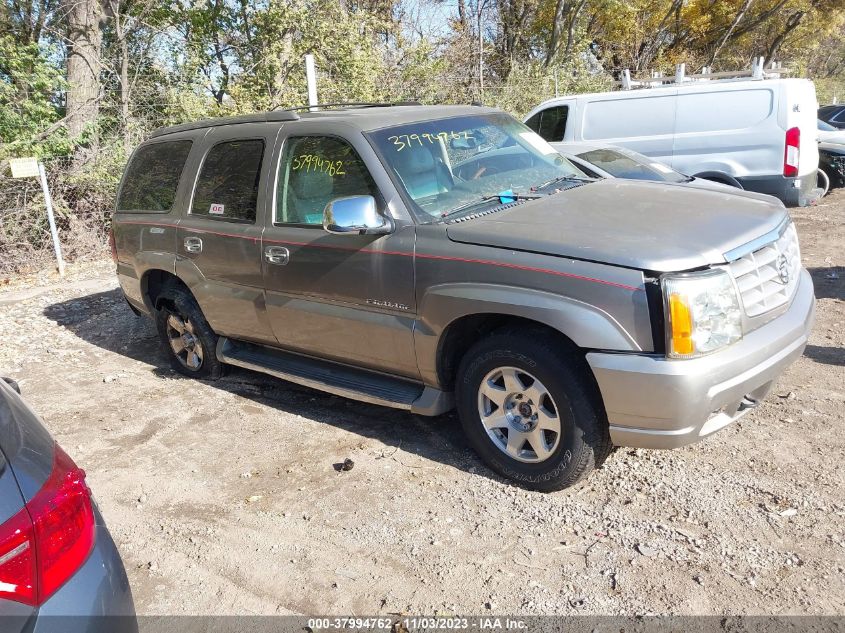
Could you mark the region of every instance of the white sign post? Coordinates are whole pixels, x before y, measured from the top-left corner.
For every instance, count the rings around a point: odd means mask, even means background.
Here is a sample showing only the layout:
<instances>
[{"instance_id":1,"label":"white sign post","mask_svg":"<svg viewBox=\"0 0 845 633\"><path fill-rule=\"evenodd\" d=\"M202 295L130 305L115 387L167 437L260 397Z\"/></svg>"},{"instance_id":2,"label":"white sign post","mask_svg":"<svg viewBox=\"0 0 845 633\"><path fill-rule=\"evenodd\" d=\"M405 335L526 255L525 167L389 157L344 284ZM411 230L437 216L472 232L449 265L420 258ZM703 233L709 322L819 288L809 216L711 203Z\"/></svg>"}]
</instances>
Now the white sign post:
<instances>
[{"instance_id":1,"label":"white sign post","mask_svg":"<svg viewBox=\"0 0 845 633\"><path fill-rule=\"evenodd\" d=\"M42 163L38 162L35 157L25 157L27 158L10 159L9 161L13 178L39 177L44 197L50 230L60 276L64 277L65 269L60 244L53 211L52 201L48 186L45 169Z\"/></svg>"},{"instance_id":2,"label":"white sign post","mask_svg":"<svg viewBox=\"0 0 845 633\"><path fill-rule=\"evenodd\" d=\"M315 61L313 54L305 54L305 60L306 74L308 98L309 110L314 111L318 103L316 79Z\"/></svg>"}]
</instances>

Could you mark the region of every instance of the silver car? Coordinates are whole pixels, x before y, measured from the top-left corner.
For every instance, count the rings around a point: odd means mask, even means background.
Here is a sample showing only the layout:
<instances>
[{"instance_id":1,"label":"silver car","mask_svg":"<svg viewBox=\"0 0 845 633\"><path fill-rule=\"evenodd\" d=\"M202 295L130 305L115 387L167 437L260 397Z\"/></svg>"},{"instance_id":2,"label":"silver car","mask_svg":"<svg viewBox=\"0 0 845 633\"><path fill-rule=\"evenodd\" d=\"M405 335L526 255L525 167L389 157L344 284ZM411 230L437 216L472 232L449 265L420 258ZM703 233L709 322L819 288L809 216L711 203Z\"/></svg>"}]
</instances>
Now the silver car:
<instances>
[{"instance_id":1,"label":"silver car","mask_svg":"<svg viewBox=\"0 0 845 633\"><path fill-rule=\"evenodd\" d=\"M588 175L595 178L617 178L652 181L673 184L679 184L724 192L741 188L738 182L721 182L714 180L686 175L661 162L629 149L623 147L606 144L578 143L553 143L553 147ZM730 177L720 176L724 179Z\"/></svg>"},{"instance_id":2,"label":"silver car","mask_svg":"<svg viewBox=\"0 0 845 633\"><path fill-rule=\"evenodd\" d=\"M19 395L14 381L0 380L0 630L4 633L135 633L138 629L131 592L122 561L85 480L85 474L59 446Z\"/></svg>"}]
</instances>

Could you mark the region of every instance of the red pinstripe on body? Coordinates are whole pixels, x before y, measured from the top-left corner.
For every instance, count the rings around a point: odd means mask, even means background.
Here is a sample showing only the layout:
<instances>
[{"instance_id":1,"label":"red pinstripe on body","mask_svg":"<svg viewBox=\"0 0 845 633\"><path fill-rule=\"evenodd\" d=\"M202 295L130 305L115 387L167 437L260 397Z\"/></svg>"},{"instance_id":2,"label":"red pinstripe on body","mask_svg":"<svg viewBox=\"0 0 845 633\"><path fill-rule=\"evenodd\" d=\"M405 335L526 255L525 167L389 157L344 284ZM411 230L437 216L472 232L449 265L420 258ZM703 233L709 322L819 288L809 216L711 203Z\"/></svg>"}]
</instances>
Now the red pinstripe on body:
<instances>
[{"instance_id":1,"label":"red pinstripe on body","mask_svg":"<svg viewBox=\"0 0 845 633\"><path fill-rule=\"evenodd\" d=\"M268 243L323 249L349 251L395 256L412 257L423 259L450 261L479 264L540 273L569 278L611 286L635 292L643 290L641 288L597 278L559 271L490 260L477 259L422 253L415 253L364 248L354 248L308 242L300 242L288 240L278 240L227 233L178 225L171 225L154 222L138 221L121 221L116 225L133 225L156 226L167 228L182 228L188 231L249 240L253 242L262 241Z\"/></svg>"}]
</instances>

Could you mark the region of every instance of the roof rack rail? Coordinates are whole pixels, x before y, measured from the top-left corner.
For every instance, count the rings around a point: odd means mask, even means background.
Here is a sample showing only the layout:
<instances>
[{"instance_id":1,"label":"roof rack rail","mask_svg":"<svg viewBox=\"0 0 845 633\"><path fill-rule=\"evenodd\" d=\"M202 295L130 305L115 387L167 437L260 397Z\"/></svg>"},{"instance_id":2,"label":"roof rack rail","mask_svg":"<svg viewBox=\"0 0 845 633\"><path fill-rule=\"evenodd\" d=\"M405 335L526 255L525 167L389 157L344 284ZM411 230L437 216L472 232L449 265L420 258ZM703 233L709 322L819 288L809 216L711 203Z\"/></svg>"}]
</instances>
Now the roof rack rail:
<instances>
[{"instance_id":1,"label":"roof rack rail","mask_svg":"<svg viewBox=\"0 0 845 633\"><path fill-rule=\"evenodd\" d=\"M702 82L719 81L760 80L779 77L784 74L789 74L791 70L782 66L779 62L772 62L770 68L765 68L763 56L753 59L750 69L735 71L712 72L710 67L704 67L701 73L686 74L686 63L677 64L674 75L664 75L660 72L652 72L651 78L637 79L632 79L629 68L623 70L620 80L613 82L614 87L620 87L625 90Z\"/></svg>"},{"instance_id":2,"label":"roof rack rail","mask_svg":"<svg viewBox=\"0 0 845 633\"><path fill-rule=\"evenodd\" d=\"M348 108L394 107L397 106L418 106L423 104L416 101L401 101L397 102L380 103L376 102L344 102L320 104L309 105L305 105L274 111L291 112L321 108L335 108L339 109Z\"/></svg>"},{"instance_id":3,"label":"roof rack rail","mask_svg":"<svg viewBox=\"0 0 845 633\"><path fill-rule=\"evenodd\" d=\"M198 129L242 123L255 123L270 122L293 121L300 118L296 111L280 110L243 115L205 119L193 122L189 122L172 126L159 128L153 131L150 136L151 138L173 133L188 131Z\"/></svg>"}]
</instances>

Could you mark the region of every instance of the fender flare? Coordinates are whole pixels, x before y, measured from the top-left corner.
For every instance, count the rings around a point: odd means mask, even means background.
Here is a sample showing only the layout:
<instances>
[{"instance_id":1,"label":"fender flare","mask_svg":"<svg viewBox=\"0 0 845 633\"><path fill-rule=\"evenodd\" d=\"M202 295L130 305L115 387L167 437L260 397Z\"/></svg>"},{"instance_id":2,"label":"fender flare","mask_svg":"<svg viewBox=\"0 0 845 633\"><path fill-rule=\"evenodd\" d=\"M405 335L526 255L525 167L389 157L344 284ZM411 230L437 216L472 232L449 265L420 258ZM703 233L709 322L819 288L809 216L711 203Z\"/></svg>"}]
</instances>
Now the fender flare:
<instances>
[{"instance_id":1,"label":"fender flare","mask_svg":"<svg viewBox=\"0 0 845 633\"><path fill-rule=\"evenodd\" d=\"M431 287L420 300L418 313L419 317L414 333L419 365L424 380L436 380L439 363L440 346L444 334L450 326L463 317L485 315L498 315L511 316L533 321L551 328L568 337L574 344L583 349L604 349L639 352L642 348L625 328L612 316L600 308L572 298L539 290L492 284L457 282Z\"/></svg>"}]
</instances>

